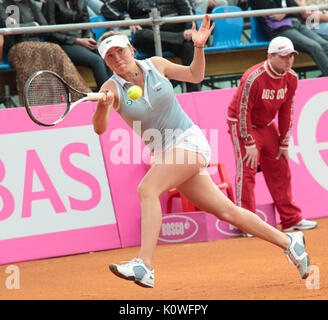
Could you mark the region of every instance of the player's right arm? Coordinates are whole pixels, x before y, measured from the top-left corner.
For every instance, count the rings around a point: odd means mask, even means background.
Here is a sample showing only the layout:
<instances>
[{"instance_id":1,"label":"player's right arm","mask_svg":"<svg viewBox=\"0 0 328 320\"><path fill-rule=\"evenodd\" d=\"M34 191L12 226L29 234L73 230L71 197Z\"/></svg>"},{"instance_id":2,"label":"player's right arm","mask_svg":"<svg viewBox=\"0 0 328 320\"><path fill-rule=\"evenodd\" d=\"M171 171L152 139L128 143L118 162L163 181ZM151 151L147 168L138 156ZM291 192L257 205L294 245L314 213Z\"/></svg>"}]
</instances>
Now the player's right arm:
<instances>
[{"instance_id":1,"label":"player's right arm","mask_svg":"<svg viewBox=\"0 0 328 320\"><path fill-rule=\"evenodd\" d=\"M98 100L97 107L92 119L93 126L95 132L99 135L103 133L107 130L110 114L112 108L117 109L119 98L118 100L118 95L116 87L112 80L107 80L102 86L99 92L102 92L106 94L102 98Z\"/></svg>"}]
</instances>

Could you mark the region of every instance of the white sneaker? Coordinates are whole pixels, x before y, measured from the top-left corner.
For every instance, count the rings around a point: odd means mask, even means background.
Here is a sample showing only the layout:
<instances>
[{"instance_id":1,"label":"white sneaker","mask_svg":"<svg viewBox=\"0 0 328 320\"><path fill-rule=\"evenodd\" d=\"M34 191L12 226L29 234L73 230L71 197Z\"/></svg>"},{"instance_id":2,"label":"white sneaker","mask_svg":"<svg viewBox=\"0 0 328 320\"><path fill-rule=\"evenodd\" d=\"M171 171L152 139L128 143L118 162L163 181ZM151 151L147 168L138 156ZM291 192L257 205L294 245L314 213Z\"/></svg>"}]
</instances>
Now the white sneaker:
<instances>
[{"instance_id":1,"label":"white sneaker","mask_svg":"<svg viewBox=\"0 0 328 320\"><path fill-rule=\"evenodd\" d=\"M317 222L304 219L303 219L295 225L294 226L281 230L284 232L286 232L298 230L304 230L311 229L315 228L318 224Z\"/></svg>"},{"instance_id":2,"label":"white sneaker","mask_svg":"<svg viewBox=\"0 0 328 320\"><path fill-rule=\"evenodd\" d=\"M243 237L250 238L254 237L255 236L249 233L244 233L243 231L242 235Z\"/></svg>"},{"instance_id":3,"label":"white sneaker","mask_svg":"<svg viewBox=\"0 0 328 320\"><path fill-rule=\"evenodd\" d=\"M296 266L302 278L302 279L306 279L308 277L310 269L310 260L308 255L305 251L305 241L304 236L302 232L297 232L293 233L289 233L285 234L290 238L290 244L289 246L284 252L289 261Z\"/></svg>"},{"instance_id":4,"label":"white sneaker","mask_svg":"<svg viewBox=\"0 0 328 320\"><path fill-rule=\"evenodd\" d=\"M117 276L127 280L133 280L137 284L144 287L154 287L154 269L150 269L143 263L142 259L138 259L134 258L134 259L121 265L115 264L110 264L109 269Z\"/></svg>"}]
</instances>

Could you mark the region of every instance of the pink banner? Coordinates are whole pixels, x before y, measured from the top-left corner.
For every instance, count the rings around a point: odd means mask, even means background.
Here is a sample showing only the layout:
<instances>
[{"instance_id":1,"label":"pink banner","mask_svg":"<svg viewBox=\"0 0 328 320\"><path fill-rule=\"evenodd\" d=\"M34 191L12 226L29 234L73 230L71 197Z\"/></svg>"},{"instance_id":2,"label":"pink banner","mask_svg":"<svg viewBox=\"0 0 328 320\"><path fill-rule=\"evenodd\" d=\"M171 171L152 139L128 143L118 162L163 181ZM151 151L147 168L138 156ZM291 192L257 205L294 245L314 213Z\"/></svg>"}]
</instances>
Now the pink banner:
<instances>
[{"instance_id":1,"label":"pink banner","mask_svg":"<svg viewBox=\"0 0 328 320\"><path fill-rule=\"evenodd\" d=\"M72 111L63 122L52 128L41 127L33 123L28 116L24 108L1 110L0 125L0 195L2 204L0 208L0 264L5 264L17 261L21 261L121 247L120 240L99 138L93 131L91 120L94 110L94 104L85 103Z\"/></svg>"}]
</instances>

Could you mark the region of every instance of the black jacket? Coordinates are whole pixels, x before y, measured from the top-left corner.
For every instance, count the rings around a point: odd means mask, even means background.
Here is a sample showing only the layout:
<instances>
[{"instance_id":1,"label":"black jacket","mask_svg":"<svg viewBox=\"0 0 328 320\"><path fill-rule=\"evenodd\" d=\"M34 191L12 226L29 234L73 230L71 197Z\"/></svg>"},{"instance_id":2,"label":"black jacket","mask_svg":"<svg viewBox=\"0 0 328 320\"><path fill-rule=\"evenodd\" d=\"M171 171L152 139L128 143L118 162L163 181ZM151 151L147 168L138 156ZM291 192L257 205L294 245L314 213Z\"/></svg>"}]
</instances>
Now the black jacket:
<instances>
[{"instance_id":1,"label":"black jacket","mask_svg":"<svg viewBox=\"0 0 328 320\"><path fill-rule=\"evenodd\" d=\"M86 0L69 0L70 7L71 9L68 8L65 0L46 0L43 6L43 12L49 24L49 25L60 24L82 23L89 22L89 16L87 11ZM89 38L93 36L92 32L89 28L89 30L74 30L57 32L53 32L49 34L49 39L54 42L60 44L73 44L76 38Z\"/></svg>"},{"instance_id":2,"label":"black jacket","mask_svg":"<svg viewBox=\"0 0 328 320\"><path fill-rule=\"evenodd\" d=\"M19 18L15 20L18 22L20 27L36 26L34 21L41 25L47 25L47 22L41 11L38 7L33 0L22 0L16 2L12 0L3 0L1 4L0 27L4 28L13 26L6 26L7 19L10 17L15 18L15 14L19 13ZM38 33L31 33L29 34L21 34L15 35L5 36L5 45L7 52L14 45L21 42L26 41L40 41L41 37L45 35ZM11 5L18 7L18 10L14 12L6 13L4 9Z\"/></svg>"},{"instance_id":3,"label":"black jacket","mask_svg":"<svg viewBox=\"0 0 328 320\"><path fill-rule=\"evenodd\" d=\"M111 21L116 20L124 20L125 16L124 12L128 13L131 19L140 19L149 18L149 14L152 7L157 7L160 13L161 17L166 17L188 15L192 15L193 13L191 5L189 0L107 0L101 9L101 12L107 20ZM191 28L192 24L188 22L186 23L162 24L160 30L165 31L180 32ZM146 25L141 27L146 28Z\"/></svg>"},{"instance_id":4,"label":"black jacket","mask_svg":"<svg viewBox=\"0 0 328 320\"><path fill-rule=\"evenodd\" d=\"M252 8L253 10L266 9L282 8L282 0L249 0L249 4ZM289 7L298 6L298 5L295 0L286 0L287 7Z\"/></svg>"}]
</instances>

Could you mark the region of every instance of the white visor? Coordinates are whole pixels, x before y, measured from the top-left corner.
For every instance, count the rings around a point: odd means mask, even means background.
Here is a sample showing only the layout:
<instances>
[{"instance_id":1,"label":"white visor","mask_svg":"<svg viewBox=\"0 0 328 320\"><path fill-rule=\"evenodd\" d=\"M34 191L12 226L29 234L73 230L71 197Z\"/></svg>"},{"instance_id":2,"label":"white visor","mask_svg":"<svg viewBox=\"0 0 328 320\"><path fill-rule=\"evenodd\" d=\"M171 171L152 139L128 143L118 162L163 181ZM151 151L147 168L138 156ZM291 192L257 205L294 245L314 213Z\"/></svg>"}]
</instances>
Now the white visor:
<instances>
[{"instance_id":1,"label":"white visor","mask_svg":"<svg viewBox=\"0 0 328 320\"><path fill-rule=\"evenodd\" d=\"M105 56L108 50L112 47L126 47L131 44L130 43L128 39L125 35L115 35L104 39L100 44L98 48L98 51L102 58L104 59Z\"/></svg>"}]
</instances>

